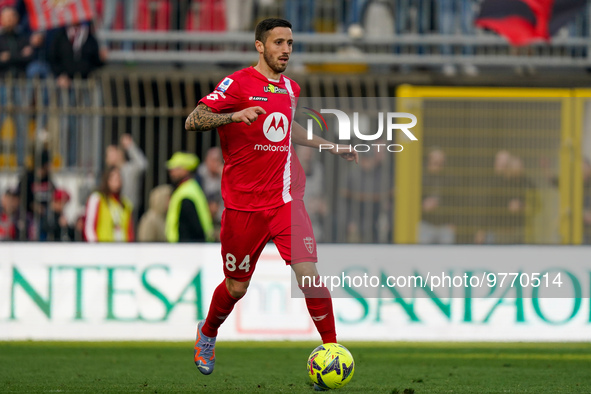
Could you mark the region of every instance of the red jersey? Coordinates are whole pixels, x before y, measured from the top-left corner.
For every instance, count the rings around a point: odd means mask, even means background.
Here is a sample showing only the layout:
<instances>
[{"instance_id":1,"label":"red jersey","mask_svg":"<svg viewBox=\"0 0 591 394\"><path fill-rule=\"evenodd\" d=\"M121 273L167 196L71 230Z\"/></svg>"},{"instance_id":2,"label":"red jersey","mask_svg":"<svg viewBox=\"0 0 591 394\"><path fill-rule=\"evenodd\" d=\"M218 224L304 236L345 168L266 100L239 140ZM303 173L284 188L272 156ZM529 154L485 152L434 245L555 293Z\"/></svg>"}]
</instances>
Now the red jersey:
<instances>
[{"instance_id":1,"label":"red jersey","mask_svg":"<svg viewBox=\"0 0 591 394\"><path fill-rule=\"evenodd\" d=\"M218 113L237 112L246 108L256 106L261 107L267 112L249 126L244 123L231 123L218 128L224 161L222 180L222 195L225 206L231 209L245 211L258 211L278 207L295 199L299 200L303 199L305 184L305 175L291 143L291 129L300 89L297 83L282 75L278 81L270 80L252 67L235 72L222 80L213 92L199 101Z\"/></svg>"}]
</instances>

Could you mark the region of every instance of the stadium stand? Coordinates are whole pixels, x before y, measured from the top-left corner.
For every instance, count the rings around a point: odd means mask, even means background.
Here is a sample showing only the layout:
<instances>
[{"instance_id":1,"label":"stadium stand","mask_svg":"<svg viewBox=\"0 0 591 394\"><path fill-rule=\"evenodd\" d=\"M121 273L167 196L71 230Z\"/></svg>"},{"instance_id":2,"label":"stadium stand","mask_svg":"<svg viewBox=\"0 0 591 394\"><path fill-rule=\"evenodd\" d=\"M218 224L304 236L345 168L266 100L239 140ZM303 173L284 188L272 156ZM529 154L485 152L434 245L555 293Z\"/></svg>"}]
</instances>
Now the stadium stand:
<instances>
[{"instance_id":1,"label":"stadium stand","mask_svg":"<svg viewBox=\"0 0 591 394\"><path fill-rule=\"evenodd\" d=\"M311 31L295 32L297 44L289 73L302 85L300 108L337 108L348 113L357 112L367 132L378 129L377 112L411 112L421 119L416 128L420 142L412 144L396 135L395 143L403 144L405 154L386 154L372 176L374 184L362 186L378 193L354 196L355 187L347 184L354 170L328 155L315 155L325 172L327 212L321 229L324 242L344 242L417 243L421 219L422 184L432 184L433 179L425 180L428 154L434 148L444 150L447 179L437 191L446 202L437 214L454 225L455 243L550 244L591 242L589 172L584 165L591 157L591 133L586 110L591 94L582 88L588 84L588 8L548 43L538 42L518 51L495 33L461 27L476 14L477 4L471 1L472 13L450 13L451 25L442 30L442 11L433 1L420 8L413 2L365 1L354 7L347 1L332 0L312 3L305 16L312 21ZM65 213L75 224L103 168L104 148L129 132L148 157L141 205L147 207L150 191L168 181L164 163L175 151L186 150L203 158L210 147L220 145L216 133L185 133L184 119L201 97L209 93L231 68L251 65L256 59L251 30L258 19L284 13L289 1L250 1L252 19L236 25L226 2L213 0L189 1L137 0L135 29L124 31L126 14L119 7L112 29L97 31L103 46L109 50L107 67L86 80L74 79L71 96L85 99L69 100L52 79L3 79L1 86L27 93L19 103L9 96L0 135L0 194L9 189L32 163L36 151L49 149L55 182L72 196ZM15 119L24 114L28 120L25 165L18 166ZM74 156L59 131L75 119L81 120L75 147L84 153ZM508 152L507 162L501 173L494 171L498 152ZM477 68L476 73L455 74L468 64ZM100 22L105 2L96 1L97 18ZM298 121L305 126L309 117L298 111ZM457 66L454 73L444 73L447 65ZM180 10L188 10L186 18L178 18ZM351 230L349 223L355 221L360 228ZM23 241L28 232L20 232Z\"/></svg>"}]
</instances>

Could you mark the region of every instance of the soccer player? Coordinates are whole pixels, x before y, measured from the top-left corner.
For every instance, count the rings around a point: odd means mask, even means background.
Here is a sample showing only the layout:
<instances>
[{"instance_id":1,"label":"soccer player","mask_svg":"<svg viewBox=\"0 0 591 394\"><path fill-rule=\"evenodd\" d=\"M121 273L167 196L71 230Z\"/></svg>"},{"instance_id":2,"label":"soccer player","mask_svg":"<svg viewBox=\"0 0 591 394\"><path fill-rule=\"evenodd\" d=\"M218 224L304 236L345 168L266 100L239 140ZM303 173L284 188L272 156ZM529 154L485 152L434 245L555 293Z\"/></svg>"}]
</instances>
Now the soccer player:
<instances>
[{"instance_id":1,"label":"soccer player","mask_svg":"<svg viewBox=\"0 0 591 394\"><path fill-rule=\"evenodd\" d=\"M222 181L222 192L225 208L222 218L220 237L225 280L215 289L207 317L198 324L194 360L200 372L207 375L213 372L215 360L214 348L218 329L233 309L235 303L245 295L259 257L267 241L273 240L286 264L291 266L304 296L308 310L324 343L336 343L336 331L330 294L325 286L303 286L302 277L318 278L316 245L310 220L303 204L305 176L291 143L317 148L330 142L317 136L308 141L306 129L293 121L300 89L297 83L281 74L287 69L293 43L291 25L287 20L271 18L264 20L257 25L255 33L255 45L260 57L256 66L240 70L223 79L212 93L203 98L186 120L185 128L189 131L205 131L217 128L220 137L224 163ZM333 144L333 153L349 161L358 161L357 153L347 145Z\"/></svg>"}]
</instances>

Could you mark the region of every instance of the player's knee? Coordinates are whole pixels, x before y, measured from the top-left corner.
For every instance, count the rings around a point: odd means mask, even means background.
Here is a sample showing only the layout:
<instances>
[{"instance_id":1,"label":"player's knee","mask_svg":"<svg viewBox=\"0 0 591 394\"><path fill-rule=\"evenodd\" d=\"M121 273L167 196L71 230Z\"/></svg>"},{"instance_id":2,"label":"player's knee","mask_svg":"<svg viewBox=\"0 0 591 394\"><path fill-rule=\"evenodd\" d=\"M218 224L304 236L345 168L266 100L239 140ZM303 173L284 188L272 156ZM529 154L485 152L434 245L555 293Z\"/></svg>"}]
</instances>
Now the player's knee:
<instances>
[{"instance_id":1,"label":"player's knee","mask_svg":"<svg viewBox=\"0 0 591 394\"><path fill-rule=\"evenodd\" d=\"M242 298L246 293L247 292L247 288L233 288L233 289L229 291L232 297L238 299Z\"/></svg>"},{"instance_id":2,"label":"player's knee","mask_svg":"<svg viewBox=\"0 0 591 394\"><path fill-rule=\"evenodd\" d=\"M251 280L245 281L243 282L227 278L227 285L228 291L232 297L237 298L241 298L246 294L250 281Z\"/></svg>"},{"instance_id":3,"label":"player's knee","mask_svg":"<svg viewBox=\"0 0 591 394\"><path fill-rule=\"evenodd\" d=\"M301 286L303 278L314 278L318 276L318 272L316 268L316 264L312 262L305 262L303 263L292 264L292 268L295 273L297 281Z\"/></svg>"}]
</instances>

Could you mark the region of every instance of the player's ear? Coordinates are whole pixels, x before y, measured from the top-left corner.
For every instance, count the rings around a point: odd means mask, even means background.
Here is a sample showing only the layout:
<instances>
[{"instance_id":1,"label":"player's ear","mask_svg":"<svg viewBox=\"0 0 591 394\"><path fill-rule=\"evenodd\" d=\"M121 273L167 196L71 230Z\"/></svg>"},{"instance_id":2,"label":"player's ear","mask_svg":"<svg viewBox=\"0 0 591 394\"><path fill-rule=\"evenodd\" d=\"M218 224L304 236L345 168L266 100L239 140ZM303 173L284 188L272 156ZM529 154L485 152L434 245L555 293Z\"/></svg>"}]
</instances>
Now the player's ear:
<instances>
[{"instance_id":1,"label":"player's ear","mask_svg":"<svg viewBox=\"0 0 591 394\"><path fill-rule=\"evenodd\" d=\"M255 47L259 53L263 53L264 51L264 45L261 41L257 40L255 42Z\"/></svg>"}]
</instances>

